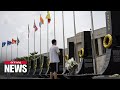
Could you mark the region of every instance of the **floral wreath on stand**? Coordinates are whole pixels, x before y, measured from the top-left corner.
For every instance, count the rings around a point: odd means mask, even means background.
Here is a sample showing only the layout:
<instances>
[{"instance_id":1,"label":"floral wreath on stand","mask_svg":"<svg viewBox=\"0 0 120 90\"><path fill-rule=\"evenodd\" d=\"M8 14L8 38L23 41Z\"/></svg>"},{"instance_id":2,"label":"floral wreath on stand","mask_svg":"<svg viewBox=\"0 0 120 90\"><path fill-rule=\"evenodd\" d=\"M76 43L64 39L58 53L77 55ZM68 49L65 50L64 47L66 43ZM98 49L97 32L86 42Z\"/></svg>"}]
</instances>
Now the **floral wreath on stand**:
<instances>
[{"instance_id":1,"label":"floral wreath on stand","mask_svg":"<svg viewBox=\"0 0 120 90\"><path fill-rule=\"evenodd\" d=\"M78 66L78 63L72 58L68 60L67 60L65 64L65 68L68 70L70 75L74 75L75 74L75 70Z\"/></svg>"}]
</instances>

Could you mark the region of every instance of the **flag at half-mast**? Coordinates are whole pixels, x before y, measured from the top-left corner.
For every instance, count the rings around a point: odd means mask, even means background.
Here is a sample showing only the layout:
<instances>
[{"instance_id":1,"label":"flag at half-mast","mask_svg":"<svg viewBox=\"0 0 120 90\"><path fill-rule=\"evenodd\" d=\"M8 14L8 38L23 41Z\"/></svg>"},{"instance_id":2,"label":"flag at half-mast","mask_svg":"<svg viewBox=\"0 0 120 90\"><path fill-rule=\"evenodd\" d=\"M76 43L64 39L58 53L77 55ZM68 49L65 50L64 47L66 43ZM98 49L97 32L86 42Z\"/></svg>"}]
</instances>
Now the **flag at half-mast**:
<instances>
[{"instance_id":1,"label":"flag at half-mast","mask_svg":"<svg viewBox=\"0 0 120 90\"><path fill-rule=\"evenodd\" d=\"M39 26L41 27L42 24L44 24L44 21L41 15L40 14L40 19Z\"/></svg>"},{"instance_id":2,"label":"flag at half-mast","mask_svg":"<svg viewBox=\"0 0 120 90\"><path fill-rule=\"evenodd\" d=\"M48 10L47 13L46 19L48 19L48 23L50 23L51 19L50 12Z\"/></svg>"},{"instance_id":3,"label":"flag at half-mast","mask_svg":"<svg viewBox=\"0 0 120 90\"><path fill-rule=\"evenodd\" d=\"M35 21L34 19L34 23L33 27L35 30L36 32L38 29L35 23Z\"/></svg>"},{"instance_id":4,"label":"flag at half-mast","mask_svg":"<svg viewBox=\"0 0 120 90\"><path fill-rule=\"evenodd\" d=\"M18 37L17 38L17 45L19 45L20 41Z\"/></svg>"},{"instance_id":5,"label":"flag at half-mast","mask_svg":"<svg viewBox=\"0 0 120 90\"><path fill-rule=\"evenodd\" d=\"M12 44L16 44L16 41L18 41L12 38Z\"/></svg>"},{"instance_id":6,"label":"flag at half-mast","mask_svg":"<svg viewBox=\"0 0 120 90\"><path fill-rule=\"evenodd\" d=\"M6 42L2 42L2 46L3 48L6 44Z\"/></svg>"},{"instance_id":7,"label":"flag at half-mast","mask_svg":"<svg viewBox=\"0 0 120 90\"><path fill-rule=\"evenodd\" d=\"M7 41L7 46L11 45L13 43L11 41Z\"/></svg>"}]
</instances>

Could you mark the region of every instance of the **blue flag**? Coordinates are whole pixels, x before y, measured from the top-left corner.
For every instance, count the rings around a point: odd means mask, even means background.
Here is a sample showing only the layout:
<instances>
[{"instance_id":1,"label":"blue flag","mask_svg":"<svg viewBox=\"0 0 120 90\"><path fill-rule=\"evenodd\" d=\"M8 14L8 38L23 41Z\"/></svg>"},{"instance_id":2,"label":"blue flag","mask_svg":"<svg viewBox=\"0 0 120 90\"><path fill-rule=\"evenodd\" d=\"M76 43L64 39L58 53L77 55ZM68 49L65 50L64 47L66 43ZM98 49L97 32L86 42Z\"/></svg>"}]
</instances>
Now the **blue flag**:
<instances>
[{"instance_id":1,"label":"blue flag","mask_svg":"<svg viewBox=\"0 0 120 90\"><path fill-rule=\"evenodd\" d=\"M11 41L7 41L7 46L12 44L12 42Z\"/></svg>"},{"instance_id":2,"label":"blue flag","mask_svg":"<svg viewBox=\"0 0 120 90\"><path fill-rule=\"evenodd\" d=\"M6 42L2 42L2 46L3 48L6 44Z\"/></svg>"}]
</instances>

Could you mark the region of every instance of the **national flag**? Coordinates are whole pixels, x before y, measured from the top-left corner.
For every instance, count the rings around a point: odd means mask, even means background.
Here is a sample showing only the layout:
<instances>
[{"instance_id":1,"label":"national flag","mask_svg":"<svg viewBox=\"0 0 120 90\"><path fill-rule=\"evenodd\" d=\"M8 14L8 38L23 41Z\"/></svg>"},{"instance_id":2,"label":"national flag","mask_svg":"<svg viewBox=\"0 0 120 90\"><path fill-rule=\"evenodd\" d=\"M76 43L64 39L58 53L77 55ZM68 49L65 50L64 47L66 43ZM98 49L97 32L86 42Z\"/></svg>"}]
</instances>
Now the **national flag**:
<instances>
[{"instance_id":1,"label":"national flag","mask_svg":"<svg viewBox=\"0 0 120 90\"><path fill-rule=\"evenodd\" d=\"M44 25L44 21L42 17L40 15L40 20L39 24L40 28L43 23Z\"/></svg>"},{"instance_id":2,"label":"national flag","mask_svg":"<svg viewBox=\"0 0 120 90\"><path fill-rule=\"evenodd\" d=\"M20 42L20 41L18 37L17 38L17 46Z\"/></svg>"},{"instance_id":3,"label":"national flag","mask_svg":"<svg viewBox=\"0 0 120 90\"><path fill-rule=\"evenodd\" d=\"M40 17L40 21L43 25L44 23L44 21L41 15Z\"/></svg>"},{"instance_id":4,"label":"national flag","mask_svg":"<svg viewBox=\"0 0 120 90\"><path fill-rule=\"evenodd\" d=\"M2 42L2 46L3 48L6 44L6 42Z\"/></svg>"},{"instance_id":5,"label":"national flag","mask_svg":"<svg viewBox=\"0 0 120 90\"><path fill-rule=\"evenodd\" d=\"M12 39L12 44L16 44L16 40Z\"/></svg>"},{"instance_id":6,"label":"national flag","mask_svg":"<svg viewBox=\"0 0 120 90\"><path fill-rule=\"evenodd\" d=\"M11 41L7 41L7 46L12 44L12 42Z\"/></svg>"},{"instance_id":7,"label":"national flag","mask_svg":"<svg viewBox=\"0 0 120 90\"><path fill-rule=\"evenodd\" d=\"M38 29L35 23L35 21L34 19L34 23L33 27L35 30L36 32Z\"/></svg>"},{"instance_id":8,"label":"national flag","mask_svg":"<svg viewBox=\"0 0 120 90\"><path fill-rule=\"evenodd\" d=\"M48 10L47 13L46 19L48 19L48 22L49 24L51 20L50 13Z\"/></svg>"}]
</instances>

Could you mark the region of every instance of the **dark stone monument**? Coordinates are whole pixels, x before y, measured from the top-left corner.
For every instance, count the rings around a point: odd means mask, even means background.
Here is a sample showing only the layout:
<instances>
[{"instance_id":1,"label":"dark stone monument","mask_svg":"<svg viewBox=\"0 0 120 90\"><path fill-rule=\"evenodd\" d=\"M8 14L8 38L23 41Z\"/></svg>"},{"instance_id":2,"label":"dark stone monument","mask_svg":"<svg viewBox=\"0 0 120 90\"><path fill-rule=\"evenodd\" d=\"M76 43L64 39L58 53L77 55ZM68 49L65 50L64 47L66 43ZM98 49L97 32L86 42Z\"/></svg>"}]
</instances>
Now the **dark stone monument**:
<instances>
[{"instance_id":1,"label":"dark stone monument","mask_svg":"<svg viewBox=\"0 0 120 90\"><path fill-rule=\"evenodd\" d=\"M89 74L94 73L93 63L92 52L91 39L91 32L89 31L85 31L83 32L84 36L83 34L84 38L83 36L84 40L83 44L84 42L84 44L82 48L84 48L84 56L82 57L82 61L80 63L80 67L78 69L77 74Z\"/></svg>"},{"instance_id":2,"label":"dark stone monument","mask_svg":"<svg viewBox=\"0 0 120 90\"><path fill-rule=\"evenodd\" d=\"M117 74L120 74L120 11L107 11L106 14L106 24L107 34L110 34L112 37L112 45L108 48L106 50L106 57L104 67L103 65L101 73L105 75Z\"/></svg>"},{"instance_id":3,"label":"dark stone monument","mask_svg":"<svg viewBox=\"0 0 120 90\"><path fill-rule=\"evenodd\" d=\"M74 42L69 42L69 59L73 57L74 59L74 48L75 50L74 46Z\"/></svg>"}]
</instances>

